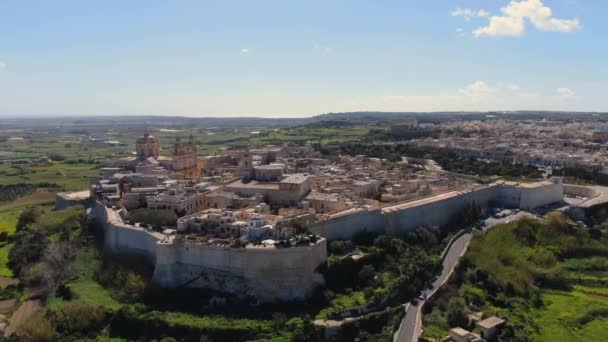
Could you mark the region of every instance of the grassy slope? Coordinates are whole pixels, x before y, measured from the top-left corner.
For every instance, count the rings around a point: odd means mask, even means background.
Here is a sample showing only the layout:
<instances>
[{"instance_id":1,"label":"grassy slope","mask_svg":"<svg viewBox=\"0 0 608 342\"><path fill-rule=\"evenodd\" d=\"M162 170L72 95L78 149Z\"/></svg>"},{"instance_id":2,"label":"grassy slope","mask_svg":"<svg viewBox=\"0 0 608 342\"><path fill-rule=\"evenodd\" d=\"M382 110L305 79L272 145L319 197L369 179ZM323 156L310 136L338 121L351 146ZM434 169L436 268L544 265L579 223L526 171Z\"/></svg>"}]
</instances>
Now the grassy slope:
<instances>
[{"instance_id":1,"label":"grassy slope","mask_svg":"<svg viewBox=\"0 0 608 342\"><path fill-rule=\"evenodd\" d=\"M501 316L518 320L525 316L539 328L535 332L532 324L528 326L528 338L532 341L608 341L608 332L605 328L608 322L608 257L595 256L586 258L580 257L558 261L556 265L547 264L547 270L562 269L562 275L572 286L567 290L540 288L540 294L543 305L539 307L529 307L514 302L523 298L509 298L514 307L510 309L486 307L486 311L497 310ZM519 221L500 226L483 235L476 235L466 255L474 265L489 272L498 284L510 284L514 289L522 291L534 282L534 277L545 271L537 268L531 261L542 264L544 260L538 256L543 252L536 247L524 244L515 236L526 231L518 228L522 223ZM446 336L449 328L446 324L445 313L434 309L433 313L424 317L425 336L435 338ZM575 241L571 235L558 232L544 231L544 236L537 246L572 246L580 242L588 245L589 241ZM477 289L483 295L483 290L471 285L462 285L451 292L460 290L461 295L465 286L473 290Z\"/></svg>"},{"instance_id":2,"label":"grassy slope","mask_svg":"<svg viewBox=\"0 0 608 342\"><path fill-rule=\"evenodd\" d=\"M608 337L608 332L605 330L608 325L608 318L599 317L586 324L578 324L577 319L591 310L602 308L608 309L608 297L600 298L591 296L577 289L570 291L565 291L543 290L541 297L545 305L539 309L535 309L532 313L533 318L540 328L539 334L531 335L530 339L534 341L605 341Z\"/></svg>"}]
</instances>

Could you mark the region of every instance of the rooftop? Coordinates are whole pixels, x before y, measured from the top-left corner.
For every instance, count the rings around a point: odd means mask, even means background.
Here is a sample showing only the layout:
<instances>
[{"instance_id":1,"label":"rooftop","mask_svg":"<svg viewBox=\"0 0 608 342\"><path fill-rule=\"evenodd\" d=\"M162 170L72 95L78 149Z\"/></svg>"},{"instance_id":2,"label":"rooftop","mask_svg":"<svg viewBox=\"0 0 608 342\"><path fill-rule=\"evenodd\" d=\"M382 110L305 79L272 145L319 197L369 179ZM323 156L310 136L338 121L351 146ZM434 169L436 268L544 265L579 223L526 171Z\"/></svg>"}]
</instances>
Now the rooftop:
<instances>
[{"instance_id":1,"label":"rooftop","mask_svg":"<svg viewBox=\"0 0 608 342\"><path fill-rule=\"evenodd\" d=\"M65 199L70 200L84 200L90 197L90 191L88 190L82 190L84 191L70 192L62 192L57 194Z\"/></svg>"},{"instance_id":2,"label":"rooftop","mask_svg":"<svg viewBox=\"0 0 608 342\"><path fill-rule=\"evenodd\" d=\"M310 176L306 174L292 174L282 180L281 179L281 183L300 184L304 183L306 181L310 178Z\"/></svg>"},{"instance_id":3,"label":"rooftop","mask_svg":"<svg viewBox=\"0 0 608 342\"><path fill-rule=\"evenodd\" d=\"M469 335L470 333L469 331L459 327L457 327L450 329L450 335L455 335L461 337L465 337Z\"/></svg>"},{"instance_id":4,"label":"rooftop","mask_svg":"<svg viewBox=\"0 0 608 342\"><path fill-rule=\"evenodd\" d=\"M485 329L490 329L494 327L498 326L506 322L505 321L505 320L495 316L491 316L477 323L477 327L478 326Z\"/></svg>"}]
</instances>

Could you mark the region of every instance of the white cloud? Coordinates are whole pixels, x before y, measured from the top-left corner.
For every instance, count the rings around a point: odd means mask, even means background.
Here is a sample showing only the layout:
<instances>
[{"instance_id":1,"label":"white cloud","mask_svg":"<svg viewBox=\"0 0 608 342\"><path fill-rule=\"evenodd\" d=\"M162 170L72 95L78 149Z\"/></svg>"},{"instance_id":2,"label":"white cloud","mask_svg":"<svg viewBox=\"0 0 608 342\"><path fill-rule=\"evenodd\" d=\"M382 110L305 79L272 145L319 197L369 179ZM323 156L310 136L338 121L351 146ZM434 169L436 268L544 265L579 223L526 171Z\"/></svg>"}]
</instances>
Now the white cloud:
<instances>
[{"instance_id":1,"label":"white cloud","mask_svg":"<svg viewBox=\"0 0 608 342\"><path fill-rule=\"evenodd\" d=\"M524 33L525 29L525 24L522 18L517 18L505 16L491 16L489 26L481 27L473 31L473 35L476 37L499 36L509 36L513 37L520 36Z\"/></svg>"},{"instance_id":2,"label":"white cloud","mask_svg":"<svg viewBox=\"0 0 608 342\"><path fill-rule=\"evenodd\" d=\"M530 22L535 28L542 31L565 32L573 32L581 27L580 23L578 19L558 19L553 17L552 9L544 5L542 0L525 0L517 1L513 0L505 7L501 8L502 15L495 15L490 17L488 25L479 28L473 31L473 35L477 37L488 37L509 36L513 37L520 36L525 32L526 20Z\"/></svg>"},{"instance_id":3,"label":"white cloud","mask_svg":"<svg viewBox=\"0 0 608 342\"><path fill-rule=\"evenodd\" d=\"M458 90L459 93L470 98L475 99L485 96L485 95L494 91L483 81L479 80L472 83L465 86L465 87Z\"/></svg>"},{"instance_id":4,"label":"white cloud","mask_svg":"<svg viewBox=\"0 0 608 342\"><path fill-rule=\"evenodd\" d=\"M241 48L240 53L242 54L246 54L250 52L249 48Z\"/></svg>"},{"instance_id":5,"label":"white cloud","mask_svg":"<svg viewBox=\"0 0 608 342\"><path fill-rule=\"evenodd\" d=\"M7 64L6 66L6 63L1 60L0 61L0 70L6 68Z\"/></svg>"},{"instance_id":6,"label":"white cloud","mask_svg":"<svg viewBox=\"0 0 608 342\"><path fill-rule=\"evenodd\" d=\"M452 17L453 16L460 16L464 17L466 21L468 21L476 17L485 17L489 16L489 12L486 11L482 9L476 11L469 8L457 8L451 12Z\"/></svg>"},{"instance_id":7,"label":"white cloud","mask_svg":"<svg viewBox=\"0 0 608 342\"><path fill-rule=\"evenodd\" d=\"M575 97L576 95L574 91L569 88L562 87L557 89L557 93L558 93L560 99L570 99Z\"/></svg>"},{"instance_id":8,"label":"white cloud","mask_svg":"<svg viewBox=\"0 0 608 342\"><path fill-rule=\"evenodd\" d=\"M518 85L512 84L508 85L507 84L507 89L511 90L509 91L517 92L521 90L521 89Z\"/></svg>"}]
</instances>

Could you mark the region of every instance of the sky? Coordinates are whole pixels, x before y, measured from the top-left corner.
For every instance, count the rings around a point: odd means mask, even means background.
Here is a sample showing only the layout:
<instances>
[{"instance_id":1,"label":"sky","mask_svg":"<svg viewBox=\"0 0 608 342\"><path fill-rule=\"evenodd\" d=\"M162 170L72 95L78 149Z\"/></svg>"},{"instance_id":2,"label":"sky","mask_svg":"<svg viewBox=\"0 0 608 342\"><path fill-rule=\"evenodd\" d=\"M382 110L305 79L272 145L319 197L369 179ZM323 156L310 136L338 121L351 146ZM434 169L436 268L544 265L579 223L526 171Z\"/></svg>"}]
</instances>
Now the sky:
<instances>
[{"instance_id":1,"label":"sky","mask_svg":"<svg viewBox=\"0 0 608 342\"><path fill-rule=\"evenodd\" d=\"M446 111L531 110L608 111L608 42L608 0L368 0L244 1L164 0L94 1L0 0L0 116L63 115L141 115L302 117L331 112L362 111Z\"/></svg>"}]
</instances>

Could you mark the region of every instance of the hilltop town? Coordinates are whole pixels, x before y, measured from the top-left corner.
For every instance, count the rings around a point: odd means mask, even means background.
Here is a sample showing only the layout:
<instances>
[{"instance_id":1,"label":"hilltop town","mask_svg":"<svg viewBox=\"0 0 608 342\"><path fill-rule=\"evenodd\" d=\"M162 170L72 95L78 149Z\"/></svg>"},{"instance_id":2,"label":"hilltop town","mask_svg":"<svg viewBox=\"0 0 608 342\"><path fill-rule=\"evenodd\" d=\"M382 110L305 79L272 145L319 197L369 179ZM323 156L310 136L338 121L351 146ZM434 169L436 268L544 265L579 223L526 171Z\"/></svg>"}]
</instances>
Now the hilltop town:
<instances>
[{"instance_id":1,"label":"hilltop town","mask_svg":"<svg viewBox=\"0 0 608 342\"><path fill-rule=\"evenodd\" d=\"M133 336L123 324L134 321L147 326L157 312L176 312L177 322L164 317L154 333L165 333L167 323L182 326L203 312L214 317L213 329L202 323L190 332L171 332L172 336L211 336L215 339L284 334L295 318L307 327L288 334L307 340L350 340L350 336L370 336L382 340L408 341L417 338L490 341L500 336L514 336L531 327L513 319L515 313L498 310L503 290L523 296L521 281L539 282L547 273L536 274L536 262L546 262L553 280L566 283L552 259L518 261L536 275L511 284L503 284L498 270L507 270L508 263L487 267L479 253L496 253L487 260L506 261L503 247L486 250L480 242L511 231L561 229L549 235L568 237L574 233L586 249L588 233L603 241L604 206L608 201L606 188L592 184L601 177L603 161L594 158L596 164L569 163L564 159L550 159L550 149L568 150L573 137L564 135L555 145L544 144L543 159L529 157L540 145L533 140L538 134L558 134L558 124L530 119L439 120L435 123L407 116L379 125L356 121L333 121L293 127L237 128L196 126L191 129L162 125L115 128L88 126L96 138L60 126L46 133L30 126L25 130L10 130L11 137L3 144L16 155L26 145L45 152L26 157L4 159L4 178L27 180L24 184L7 188L10 198L55 198L52 208L44 202L18 212L18 222L26 222L19 234L9 238L9 269L16 271L28 298L13 315L40 304L50 318L53 302L103 308L102 323L120 306L119 318L112 322L116 336ZM594 126L584 121L561 124L585 133L577 153L601 155L605 143L591 141L598 138ZM277 327L247 327L250 319L263 325L277 315L277 307L290 313ZM510 134L513 125L522 127L512 145L495 147L495 142ZM553 253L572 253L567 245L552 250L540 236L530 240ZM58 257L52 248L62 245L73 251ZM24 334L11 323L5 334ZM471 288L484 293L484 301L471 295ZM77 271L88 262L95 271ZM60 265L56 273L48 274L52 263ZM571 231L558 228L570 221ZM49 246L32 244L39 238ZM90 297L91 286L100 294ZM467 271L466 283L458 283ZM452 317L457 307L459 320Z\"/></svg>"}]
</instances>

